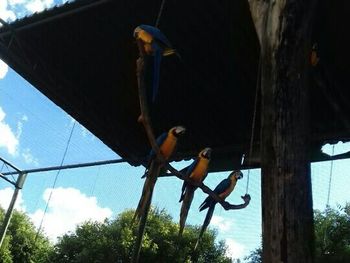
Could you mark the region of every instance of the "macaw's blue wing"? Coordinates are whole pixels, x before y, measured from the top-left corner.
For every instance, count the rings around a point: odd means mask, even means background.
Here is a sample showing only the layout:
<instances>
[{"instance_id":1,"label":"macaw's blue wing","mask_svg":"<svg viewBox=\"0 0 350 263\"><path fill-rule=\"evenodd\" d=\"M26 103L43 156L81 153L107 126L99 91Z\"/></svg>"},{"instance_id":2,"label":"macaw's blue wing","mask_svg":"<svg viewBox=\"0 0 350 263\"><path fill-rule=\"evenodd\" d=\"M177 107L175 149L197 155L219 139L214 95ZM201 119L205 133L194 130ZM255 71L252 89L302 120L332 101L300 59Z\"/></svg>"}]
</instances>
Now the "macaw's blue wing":
<instances>
[{"instance_id":1,"label":"macaw's blue wing","mask_svg":"<svg viewBox=\"0 0 350 263\"><path fill-rule=\"evenodd\" d=\"M171 44L167 37L157 28L152 26L146 25L141 25L138 27L144 30L153 36L156 41L158 41L162 42L162 44L168 47L171 47Z\"/></svg>"},{"instance_id":2,"label":"macaw's blue wing","mask_svg":"<svg viewBox=\"0 0 350 263\"><path fill-rule=\"evenodd\" d=\"M217 194L218 195L224 192L225 192L226 189L230 187L230 180L228 179L224 179L217 185L213 192ZM211 206L215 205L216 202L209 196L208 196L200 206L199 209L201 211Z\"/></svg>"},{"instance_id":3,"label":"macaw's blue wing","mask_svg":"<svg viewBox=\"0 0 350 263\"><path fill-rule=\"evenodd\" d=\"M147 158L147 166L144 173L141 178L143 178L147 177L151 163L154 159L156 155L154 150L152 148ZM162 144L163 144L167 137L168 133L167 132L163 132L156 140L156 142L159 148Z\"/></svg>"},{"instance_id":4,"label":"macaw's blue wing","mask_svg":"<svg viewBox=\"0 0 350 263\"><path fill-rule=\"evenodd\" d=\"M197 165L199 161L198 157L197 159L196 157L195 161L192 162L191 165L188 166L180 171L185 177L189 178L189 177ZM185 180L183 183L180 199L179 201L180 203L183 199L185 195L186 188L188 184Z\"/></svg>"},{"instance_id":5,"label":"macaw's blue wing","mask_svg":"<svg viewBox=\"0 0 350 263\"><path fill-rule=\"evenodd\" d=\"M219 195L220 194L224 192L230 187L231 183L232 182L228 179L225 179L223 180L218 184L214 190L215 193Z\"/></svg>"},{"instance_id":6,"label":"macaw's blue wing","mask_svg":"<svg viewBox=\"0 0 350 263\"><path fill-rule=\"evenodd\" d=\"M152 98L152 102L154 102L156 98L158 91L160 79L160 68L162 56L162 53L163 51L161 47L157 46L154 50L154 56L153 79L153 83Z\"/></svg>"},{"instance_id":7,"label":"macaw's blue wing","mask_svg":"<svg viewBox=\"0 0 350 263\"><path fill-rule=\"evenodd\" d=\"M209 208L203 224L198 238L195 246L194 250L196 250L200 241L200 240L209 224L213 215L214 209L215 209L216 201L209 196L208 196L200 206L200 211L205 210L203 209ZM224 192L229 188L231 184L231 180L229 179L224 179L216 186L213 192L217 194L218 195Z\"/></svg>"},{"instance_id":8,"label":"macaw's blue wing","mask_svg":"<svg viewBox=\"0 0 350 263\"><path fill-rule=\"evenodd\" d=\"M157 137L156 142L156 143L158 146L159 147L163 144L167 137L168 136L168 132L165 132L163 133L159 136ZM153 160L155 156L156 155L154 150L152 149L154 148L152 148L148 156L148 160L149 162Z\"/></svg>"}]
</instances>

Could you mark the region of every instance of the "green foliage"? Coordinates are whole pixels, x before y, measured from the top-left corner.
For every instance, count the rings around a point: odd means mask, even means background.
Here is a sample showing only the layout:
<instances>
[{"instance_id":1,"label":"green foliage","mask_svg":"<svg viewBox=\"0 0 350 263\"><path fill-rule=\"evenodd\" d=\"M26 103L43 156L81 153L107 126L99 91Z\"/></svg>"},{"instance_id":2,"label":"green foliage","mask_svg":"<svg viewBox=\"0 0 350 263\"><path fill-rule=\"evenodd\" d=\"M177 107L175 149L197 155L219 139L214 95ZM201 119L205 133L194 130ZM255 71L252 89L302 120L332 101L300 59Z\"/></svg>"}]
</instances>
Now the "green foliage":
<instances>
[{"instance_id":1,"label":"green foliage","mask_svg":"<svg viewBox=\"0 0 350 263\"><path fill-rule=\"evenodd\" d=\"M23 213L15 210L9 225L5 239L2 246L0 250L0 263L27 263L31 262L40 263L48 262L48 258L51 253L53 248L47 238L42 235L38 235L37 239L35 242L36 234L36 230L34 226L30 221L29 217ZM0 207L0 224L2 225L4 217L4 210Z\"/></svg>"},{"instance_id":2,"label":"green foliage","mask_svg":"<svg viewBox=\"0 0 350 263\"><path fill-rule=\"evenodd\" d=\"M337 210L329 208L322 212L315 210L315 239L316 257L316 261L321 263L326 262L335 263L346 262L350 262L350 205L349 203L343 208L341 207Z\"/></svg>"},{"instance_id":3,"label":"green foliage","mask_svg":"<svg viewBox=\"0 0 350 263\"><path fill-rule=\"evenodd\" d=\"M251 263L262 263L262 247L259 247L257 248L250 253L250 255L248 255L245 259L246 261L244 262Z\"/></svg>"},{"instance_id":4,"label":"green foliage","mask_svg":"<svg viewBox=\"0 0 350 263\"><path fill-rule=\"evenodd\" d=\"M122 213L114 220L101 223L93 222L87 222L78 227L74 233L67 234L60 238L50 261L59 263L68 262L82 262L87 263L92 262L96 263L101 262L130 262L137 231L137 225L132 223L132 218L135 211L129 210ZM190 226L184 231L182 239L178 235L178 225L172 221L172 218L163 210L152 209L149 214L140 256L141 262L191 262L192 251L199 233L199 229ZM216 262L221 263L232 262L225 256L226 248L224 242L215 243L216 232L209 230L204 236L197 254L193 256L198 257L198 262Z\"/></svg>"},{"instance_id":5,"label":"green foliage","mask_svg":"<svg viewBox=\"0 0 350 263\"><path fill-rule=\"evenodd\" d=\"M346 203L345 207L339 207L336 209L327 208L322 212L318 210L314 210L315 239L315 262L320 263L339 263L350 262L350 203ZM262 263L262 249L260 247L250 253L250 255L244 259L246 259L248 263Z\"/></svg>"}]
</instances>

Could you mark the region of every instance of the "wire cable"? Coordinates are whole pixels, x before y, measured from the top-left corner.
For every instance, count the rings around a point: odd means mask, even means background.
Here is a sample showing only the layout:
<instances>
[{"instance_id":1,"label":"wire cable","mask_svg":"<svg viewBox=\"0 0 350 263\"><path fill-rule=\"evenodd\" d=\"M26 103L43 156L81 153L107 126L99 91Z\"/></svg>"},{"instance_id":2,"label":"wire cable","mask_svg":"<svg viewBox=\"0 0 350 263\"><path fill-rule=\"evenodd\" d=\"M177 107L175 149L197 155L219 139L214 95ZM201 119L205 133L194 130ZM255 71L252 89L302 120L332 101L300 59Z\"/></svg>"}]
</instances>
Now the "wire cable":
<instances>
[{"instance_id":1,"label":"wire cable","mask_svg":"<svg viewBox=\"0 0 350 263\"><path fill-rule=\"evenodd\" d=\"M329 180L328 184L328 188L327 201L326 206L328 209L329 205L330 198L331 186L332 181L333 167L333 163L334 161L332 157L330 169ZM333 158L334 155L335 144L334 146L333 144L332 149L332 156Z\"/></svg>"},{"instance_id":2,"label":"wire cable","mask_svg":"<svg viewBox=\"0 0 350 263\"><path fill-rule=\"evenodd\" d=\"M251 164L251 160L252 156L254 139L255 129L256 120L257 106L258 101L259 89L261 82L261 56L260 54L259 59L258 70L256 86L255 97L254 102L254 106L252 122L251 135L249 149L249 153L248 166L252 165ZM246 194L248 194L250 178L250 167L248 168L247 179L246 190Z\"/></svg>"},{"instance_id":3,"label":"wire cable","mask_svg":"<svg viewBox=\"0 0 350 263\"><path fill-rule=\"evenodd\" d=\"M156 27L158 28L160 21L161 15L162 15L165 3L165 0L162 0L160 8L158 14L156 21L155 26Z\"/></svg>"},{"instance_id":4,"label":"wire cable","mask_svg":"<svg viewBox=\"0 0 350 263\"><path fill-rule=\"evenodd\" d=\"M41 231L45 216L47 212L49 204L51 200L57 181L59 175L61 170L59 169L56 174L47 202L45 208L40 224L36 234L34 243L36 243L38 237ZM61 166L63 165L68 149L70 144L73 133L76 123L76 121L74 121L65 149L60 165Z\"/></svg>"}]
</instances>

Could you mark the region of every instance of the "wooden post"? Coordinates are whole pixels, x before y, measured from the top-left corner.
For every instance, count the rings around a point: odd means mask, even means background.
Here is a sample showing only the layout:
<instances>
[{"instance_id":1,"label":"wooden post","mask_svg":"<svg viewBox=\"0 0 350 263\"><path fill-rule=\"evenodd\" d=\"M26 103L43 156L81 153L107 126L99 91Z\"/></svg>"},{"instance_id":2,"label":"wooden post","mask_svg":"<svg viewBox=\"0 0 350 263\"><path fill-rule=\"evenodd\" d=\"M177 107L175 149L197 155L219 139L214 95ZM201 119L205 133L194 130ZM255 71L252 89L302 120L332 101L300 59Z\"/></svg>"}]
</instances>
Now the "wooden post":
<instances>
[{"instance_id":1,"label":"wooden post","mask_svg":"<svg viewBox=\"0 0 350 263\"><path fill-rule=\"evenodd\" d=\"M261 45L262 128L261 137L262 199L263 234L263 262L273 263L278 262L292 263L313 262L313 217L310 166L308 152L308 126L309 122L308 79L309 57L313 11L317 0L277 0L273 1L249 0L252 16Z\"/></svg>"}]
</instances>

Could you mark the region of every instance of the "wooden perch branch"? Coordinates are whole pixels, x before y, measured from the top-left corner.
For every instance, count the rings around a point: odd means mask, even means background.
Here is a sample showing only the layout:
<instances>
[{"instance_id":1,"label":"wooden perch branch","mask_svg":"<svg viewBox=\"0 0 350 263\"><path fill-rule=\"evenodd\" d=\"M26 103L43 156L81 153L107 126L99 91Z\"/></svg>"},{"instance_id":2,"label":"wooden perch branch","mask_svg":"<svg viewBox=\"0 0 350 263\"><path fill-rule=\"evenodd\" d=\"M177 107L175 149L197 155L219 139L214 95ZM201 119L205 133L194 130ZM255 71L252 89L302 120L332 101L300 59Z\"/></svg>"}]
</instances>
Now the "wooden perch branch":
<instances>
[{"instance_id":1,"label":"wooden perch branch","mask_svg":"<svg viewBox=\"0 0 350 263\"><path fill-rule=\"evenodd\" d=\"M198 187L205 193L212 197L216 202L220 203L225 210L241 209L246 207L249 203L251 199L249 193L242 197L245 203L238 205L234 205L229 203L221 198L217 195L208 187L202 183L196 183L186 177L180 172L174 168L165 160L161 154L154 135L149 114L147 102L146 92L144 84L144 70L145 58L141 53L140 56L137 60L137 70L138 86L140 106L141 114L139 119L142 123L144 127L150 144L157 157L157 161L165 165L170 172L180 179L183 180L192 185Z\"/></svg>"}]
</instances>

